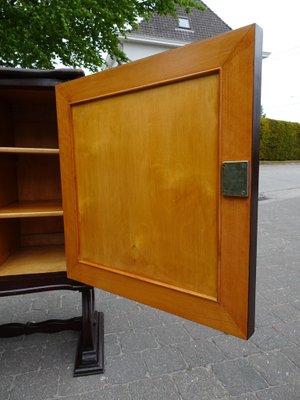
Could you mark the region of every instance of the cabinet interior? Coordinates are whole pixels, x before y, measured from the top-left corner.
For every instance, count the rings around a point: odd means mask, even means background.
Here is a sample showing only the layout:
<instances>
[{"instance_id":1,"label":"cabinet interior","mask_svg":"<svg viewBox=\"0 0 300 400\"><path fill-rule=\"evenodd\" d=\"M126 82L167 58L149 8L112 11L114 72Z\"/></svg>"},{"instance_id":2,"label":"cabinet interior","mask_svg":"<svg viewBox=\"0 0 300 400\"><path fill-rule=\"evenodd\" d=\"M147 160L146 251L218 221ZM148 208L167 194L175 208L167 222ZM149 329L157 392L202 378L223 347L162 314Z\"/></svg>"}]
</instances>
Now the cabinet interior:
<instances>
[{"instance_id":1,"label":"cabinet interior","mask_svg":"<svg viewBox=\"0 0 300 400\"><path fill-rule=\"evenodd\" d=\"M4 88L0 90L0 122L1 126L0 137L0 275L18 275L36 273L61 271L65 270L63 217L60 172L55 96L54 88L49 89Z\"/></svg>"}]
</instances>

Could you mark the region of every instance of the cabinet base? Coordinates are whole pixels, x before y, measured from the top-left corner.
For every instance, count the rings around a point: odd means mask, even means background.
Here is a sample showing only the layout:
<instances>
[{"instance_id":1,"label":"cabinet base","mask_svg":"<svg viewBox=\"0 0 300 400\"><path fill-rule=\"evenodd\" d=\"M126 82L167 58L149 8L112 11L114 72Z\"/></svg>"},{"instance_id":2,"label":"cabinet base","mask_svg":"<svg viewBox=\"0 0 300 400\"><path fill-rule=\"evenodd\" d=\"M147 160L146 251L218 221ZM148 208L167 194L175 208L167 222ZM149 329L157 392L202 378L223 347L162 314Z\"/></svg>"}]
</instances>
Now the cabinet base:
<instances>
[{"instance_id":1,"label":"cabinet base","mask_svg":"<svg viewBox=\"0 0 300 400\"><path fill-rule=\"evenodd\" d=\"M83 333L81 332L79 339L75 363L74 374L73 372L74 377L81 376L103 373L104 371L104 318L102 312L95 311L94 314L92 323L93 347L87 348L84 346Z\"/></svg>"},{"instance_id":2,"label":"cabinet base","mask_svg":"<svg viewBox=\"0 0 300 400\"><path fill-rule=\"evenodd\" d=\"M82 298L82 316L64 320L55 319L39 322L29 322L25 324L17 323L12 323L0 325L0 337L12 337L22 335L28 335L34 333L53 333L65 330L74 330L80 332L74 369L74 376L80 376L103 373L104 369L104 318L102 312L95 311L94 292L94 288L68 279L65 273L50 273L48 274L39 274L0 278L0 297L54 290L71 290L81 292Z\"/></svg>"},{"instance_id":3,"label":"cabinet base","mask_svg":"<svg viewBox=\"0 0 300 400\"><path fill-rule=\"evenodd\" d=\"M11 323L0 325L0 338L11 337L22 335L27 335L35 333L54 333L66 330L76 330L80 331L82 326L82 317L76 317L71 319L65 320L61 320L55 319L34 323L36 322L28 322L24 324L20 323Z\"/></svg>"}]
</instances>

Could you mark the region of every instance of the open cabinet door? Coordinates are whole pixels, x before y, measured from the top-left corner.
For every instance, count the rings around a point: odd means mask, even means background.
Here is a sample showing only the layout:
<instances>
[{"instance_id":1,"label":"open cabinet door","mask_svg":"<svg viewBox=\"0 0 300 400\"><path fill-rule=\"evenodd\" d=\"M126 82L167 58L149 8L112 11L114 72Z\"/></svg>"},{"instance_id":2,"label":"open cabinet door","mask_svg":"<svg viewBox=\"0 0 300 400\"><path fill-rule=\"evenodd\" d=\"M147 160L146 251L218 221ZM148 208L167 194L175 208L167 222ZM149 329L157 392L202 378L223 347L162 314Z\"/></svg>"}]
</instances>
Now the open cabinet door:
<instances>
[{"instance_id":1,"label":"open cabinet door","mask_svg":"<svg viewBox=\"0 0 300 400\"><path fill-rule=\"evenodd\" d=\"M258 161L258 134L260 110L261 29L253 25L223 35L57 86L57 105L68 277L178 315L246 339L253 333L254 325Z\"/></svg>"}]
</instances>

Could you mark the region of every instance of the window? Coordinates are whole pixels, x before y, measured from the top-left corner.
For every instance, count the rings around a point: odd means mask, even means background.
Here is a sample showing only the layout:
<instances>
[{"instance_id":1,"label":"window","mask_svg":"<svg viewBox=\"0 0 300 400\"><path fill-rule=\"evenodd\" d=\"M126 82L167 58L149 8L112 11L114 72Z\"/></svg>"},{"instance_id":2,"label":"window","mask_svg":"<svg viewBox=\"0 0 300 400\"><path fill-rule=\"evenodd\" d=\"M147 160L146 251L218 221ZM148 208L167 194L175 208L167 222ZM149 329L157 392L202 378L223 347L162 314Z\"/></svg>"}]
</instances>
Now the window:
<instances>
[{"instance_id":1,"label":"window","mask_svg":"<svg viewBox=\"0 0 300 400\"><path fill-rule=\"evenodd\" d=\"M185 17L178 17L178 22L179 28L188 29L190 29L190 26L189 19Z\"/></svg>"}]
</instances>

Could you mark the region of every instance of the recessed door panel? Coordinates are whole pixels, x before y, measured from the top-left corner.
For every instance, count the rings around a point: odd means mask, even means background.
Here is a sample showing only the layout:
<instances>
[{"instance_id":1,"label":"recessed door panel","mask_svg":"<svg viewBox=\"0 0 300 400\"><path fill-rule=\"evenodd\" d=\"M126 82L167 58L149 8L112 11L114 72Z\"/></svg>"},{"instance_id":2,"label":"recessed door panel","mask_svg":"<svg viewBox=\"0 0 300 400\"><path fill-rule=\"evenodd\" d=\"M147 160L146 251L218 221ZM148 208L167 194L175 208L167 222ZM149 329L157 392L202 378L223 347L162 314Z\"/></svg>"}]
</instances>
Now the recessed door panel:
<instances>
[{"instance_id":1,"label":"recessed door panel","mask_svg":"<svg viewBox=\"0 0 300 400\"><path fill-rule=\"evenodd\" d=\"M207 40L57 86L57 103L67 264L68 277L247 339L253 332L254 322L257 198L258 158L258 125L260 109L261 30L253 25ZM238 173L222 172L223 165L246 166L246 170L239 182L231 182Z\"/></svg>"},{"instance_id":2,"label":"recessed door panel","mask_svg":"<svg viewBox=\"0 0 300 400\"><path fill-rule=\"evenodd\" d=\"M160 86L134 93L121 95L75 106L72 111L74 128L74 150L76 166L79 232L79 260L86 263L90 262L113 269L119 273L127 273L154 281L158 284L168 284L181 290L186 290L215 299L217 298L218 259L218 201L219 195L218 156L219 74L211 75ZM90 232L97 232L97 236L93 236Z\"/></svg>"}]
</instances>

